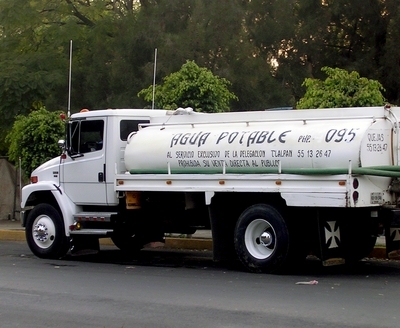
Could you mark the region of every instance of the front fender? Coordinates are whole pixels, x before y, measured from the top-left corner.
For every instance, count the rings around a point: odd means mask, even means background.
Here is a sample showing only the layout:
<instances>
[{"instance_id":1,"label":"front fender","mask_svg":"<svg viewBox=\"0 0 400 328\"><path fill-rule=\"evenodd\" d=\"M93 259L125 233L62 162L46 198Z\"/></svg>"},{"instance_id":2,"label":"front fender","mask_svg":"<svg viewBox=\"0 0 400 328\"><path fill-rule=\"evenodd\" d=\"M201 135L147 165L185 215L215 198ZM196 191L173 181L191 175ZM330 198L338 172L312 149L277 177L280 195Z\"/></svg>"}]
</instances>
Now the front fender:
<instances>
[{"instance_id":1,"label":"front fender","mask_svg":"<svg viewBox=\"0 0 400 328\"><path fill-rule=\"evenodd\" d=\"M43 203L47 203L53 205L57 205L61 213L63 219L65 231L66 235L69 236L70 229L69 228L73 223L73 214L79 212L80 208L73 203L69 197L65 193L63 189L52 183L44 181L33 184L27 185L22 189L21 202L21 208L23 209L28 206L34 206Z\"/></svg>"},{"instance_id":2,"label":"front fender","mask_svg":"<svg viewBox=\"0 0 400 328\"><path fill-rule=\"evenodd\" d=\"M22 188L21 201L21 207L22 209L28 206L36 205L30 203L35 201L33 196L36 192L45 191L43 192L49 191L51 192L58 191L55 185L50 182L40 182L36 183L27 185Z\"/></svg>"}]
</instances>

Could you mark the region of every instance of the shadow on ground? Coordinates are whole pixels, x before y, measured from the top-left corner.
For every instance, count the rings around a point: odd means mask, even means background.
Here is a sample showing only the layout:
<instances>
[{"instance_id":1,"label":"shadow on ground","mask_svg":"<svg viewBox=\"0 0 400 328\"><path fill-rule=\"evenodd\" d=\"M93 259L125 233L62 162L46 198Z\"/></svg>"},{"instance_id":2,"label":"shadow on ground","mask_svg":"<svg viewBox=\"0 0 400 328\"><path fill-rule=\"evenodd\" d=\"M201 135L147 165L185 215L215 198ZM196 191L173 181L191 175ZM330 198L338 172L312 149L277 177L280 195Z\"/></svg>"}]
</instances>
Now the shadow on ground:
<instances>
[{"instance_id":1,"label":"shadow on ground","mask_svg":"<svg viewBox=\"0 0 400 328\"><path fill-rule=\"evenodd\" d=\"M150 266L157 267L186 268L202 270L209 270L236 271L247 272L239 261L213 262L211 251L186 250L156 249L143 250L135 254L128 254L116 249L111 248L102 250L96 254L89 255L75 256L69 255L62 259L68 262L76 261L81 262L106 263L111 264L129 266ZM322 277L331 275L338 276L342 275L367 276L386 274L400 275L400 261L395 261L367 258L361 261L351 264L327 267L322 266L321 262L315 258L308 258L302 263L283 272L279 272L279 274L290 275Z\"/></svg>"}]
</instances>

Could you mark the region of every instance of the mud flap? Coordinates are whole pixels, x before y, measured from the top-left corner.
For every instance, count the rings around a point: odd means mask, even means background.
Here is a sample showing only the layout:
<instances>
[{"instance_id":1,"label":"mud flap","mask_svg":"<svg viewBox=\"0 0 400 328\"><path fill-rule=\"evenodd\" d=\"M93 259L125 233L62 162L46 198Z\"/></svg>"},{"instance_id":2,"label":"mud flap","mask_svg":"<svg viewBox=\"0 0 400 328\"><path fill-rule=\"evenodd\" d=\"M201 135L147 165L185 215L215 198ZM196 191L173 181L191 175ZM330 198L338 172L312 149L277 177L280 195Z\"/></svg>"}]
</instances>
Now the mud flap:
<instances>
[{"instance_id":1,"label":"mud flap","mask_svg":"<svg viewBox=\"0 0 400 328\"><path fill-rule=\"evenodd\" d=\"M210 206L209 211L210 211L211 225L212 236L213 244L213 260L217 262L230 261L236 259L236 255L234 250L233 237L233 230L227 222L227 218L222 216L216 208Z\"/></svg>"},{"instance_id":2,"label":"mud flap","mask_svg":"<svg viewBox=\"0 0 400 328\"><path fill-rule=\"evenodd\" d=\"M386 247L387 257L390 259L394 259L399 260L400 258L400 209L394 209L387 212L388 217L387 220L387 224L385 228Z\"/></svg>"},{"instance_id":3,"label":"mud flap","mask_svg":"<svg viewBox=\"0 0 400 328\"><path fill-rule=\"evenodd\" d=\"M209 207L209 213L212 236L213 244L213 260L217 262L229 262L237 260L237 257L234 246L234 227L239 214L233 212L232 206L222 206L221 202L216 201L216 196Z\"/></svg>"},{"instance_id":4,"label":"mud flap","mask_svg":"<svg viewBox=\"0 0 400 328\"><path fill-rule=\"evenodd\" d=\"M345 263L343 247L343 243L340 220L326 220L322 218L318 218L319 240L319 249L320 253L318 257L321 259L323 265L326 266L340 265Z\"/></svg>"}]
</instances>

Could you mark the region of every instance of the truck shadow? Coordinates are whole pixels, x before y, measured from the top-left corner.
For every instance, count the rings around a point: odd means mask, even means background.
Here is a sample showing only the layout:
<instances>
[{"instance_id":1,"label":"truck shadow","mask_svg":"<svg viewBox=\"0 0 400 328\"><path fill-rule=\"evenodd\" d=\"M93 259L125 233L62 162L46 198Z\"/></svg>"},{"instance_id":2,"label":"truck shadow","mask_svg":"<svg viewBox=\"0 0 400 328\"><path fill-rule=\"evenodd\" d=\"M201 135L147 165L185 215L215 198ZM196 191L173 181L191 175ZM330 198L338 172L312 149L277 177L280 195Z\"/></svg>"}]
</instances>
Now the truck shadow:
<instances>
[{"instance_id":1,"label":"truck shadow","mask_svg":"<svg viewBox=\"0 0 400 328\"><path fill-rule=\"evenodd\" d=\"M248 272L239 261L230 261L214 262L212 256L212 252L205 250L154 249L146 249L134 254L128 254L112 247L108 247L95 254L75 256L68 255L62 259L68 261L87 262L124 265L146 266L180 268L188 268L200 270L233 271ZM387 260L367 258L355 263L328 267L324 267L318 259L312 258L308 258L296 265L276 274L283 275L310 276L316 277L349 275L360 276L372 276L385 274L400 277L400 261Z\"/></svg>"}]
</instances>

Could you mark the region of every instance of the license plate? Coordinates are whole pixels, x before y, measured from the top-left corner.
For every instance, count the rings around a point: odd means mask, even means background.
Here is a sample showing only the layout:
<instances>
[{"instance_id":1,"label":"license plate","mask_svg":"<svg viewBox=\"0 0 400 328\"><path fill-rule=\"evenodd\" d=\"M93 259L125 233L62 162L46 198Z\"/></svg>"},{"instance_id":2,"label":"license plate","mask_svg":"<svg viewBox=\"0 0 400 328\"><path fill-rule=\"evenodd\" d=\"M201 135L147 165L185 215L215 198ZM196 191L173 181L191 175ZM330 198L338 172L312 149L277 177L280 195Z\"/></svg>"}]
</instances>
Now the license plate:
<instances>
[{"instance_id":1,"label":"license plate","mask_svg":"<svg viewBox=\"0 0 400 328\"><path fill-rule=\"evenodd\" d=\"M372 204L379 204L383 202L383 193L379 192L374 192L376 193L371 193L371 197L370 202Z\"/></svg>"}]
</instances>

